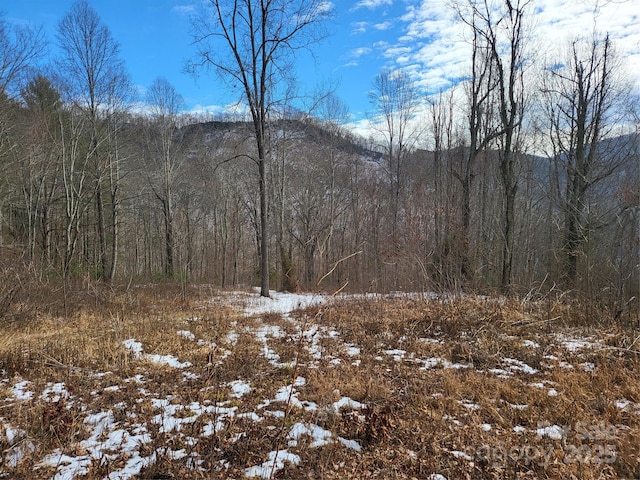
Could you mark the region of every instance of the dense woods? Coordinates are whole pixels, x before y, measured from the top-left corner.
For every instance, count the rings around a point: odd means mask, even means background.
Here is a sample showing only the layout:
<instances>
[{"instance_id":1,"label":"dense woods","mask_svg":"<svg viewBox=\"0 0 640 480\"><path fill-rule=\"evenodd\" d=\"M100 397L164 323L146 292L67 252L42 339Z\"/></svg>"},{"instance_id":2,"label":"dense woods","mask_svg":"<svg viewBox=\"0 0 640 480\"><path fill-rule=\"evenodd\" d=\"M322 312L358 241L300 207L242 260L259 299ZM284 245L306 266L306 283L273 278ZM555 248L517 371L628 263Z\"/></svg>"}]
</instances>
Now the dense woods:
<instances>
[{"instance_id":1,"label":"dense woods","mask_svg":"<svg viewBox=\"0 0 640 480\"><path fill-rule=\"evenodd\" d=\"M57 40L61 57L45 69L38 60L45 41L40 31L0 21L0 232L2 283L18 283L26 272L43 282L89 278L107 281L158 281L167 279L220 285L261 285L261 271L267 264L272 288L336 291L457 290L535 295L561 289L622 307L640 290L640 154L638 109L612 41L605 33L575 40L550 61L535 59L526 48L526 25L532 12L526 2L470 3L459 9L460 21L469 26L469 74L448 92L424 95L405 72L384 71L372 81L372 138L359 138L345 129L343 104L328 92L310 113L272 98L256 98L258 111L246 118L204 118L185 115L180 95L166 79L156 79L145 100L149 108L133 110L133 94L114 38L87 3L80 0L60 22Z\"/></svg>"}]
</instances>

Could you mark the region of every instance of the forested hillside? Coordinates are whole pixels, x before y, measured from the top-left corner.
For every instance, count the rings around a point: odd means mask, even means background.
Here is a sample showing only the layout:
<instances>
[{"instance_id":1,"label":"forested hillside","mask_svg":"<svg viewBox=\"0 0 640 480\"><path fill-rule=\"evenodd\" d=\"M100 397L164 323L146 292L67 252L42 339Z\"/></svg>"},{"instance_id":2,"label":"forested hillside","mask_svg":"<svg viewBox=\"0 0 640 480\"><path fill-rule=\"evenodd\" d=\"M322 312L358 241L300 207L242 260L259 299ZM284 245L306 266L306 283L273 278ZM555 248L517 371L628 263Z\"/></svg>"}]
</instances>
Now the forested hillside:
<instances>
[{"instance_id":1,"label":"forested hillside","mask_svg":"<svg viewBox=\"0 0 640 480\"><path fill-rule=\"evenodd\" d=\"M609 36L574 41L564 63L541 66L546 75L535 82L524 74L533 69L520 41L524 8L511 11L508 27L496 34L492 17L484 18L476 5L458 13L474 35L468 73L450 91L425 97L405 71L383 71L372 82L371 138L360 138L345 127L349 116L340 101L327 91L307 113L276 98L270 108L235 118L204 118L186 114L181 96L165 78L155 79L142 103L136 103L114 39L87 2L79 1L59 23L59 57L47 68L38 68L43 41L39 31L1 21L0 38L4 47L0 73L0 259L8 292L23 281L12 272L50 281L87 278L105 281L159 281L205 282L221 286L267 284L262 274L267 264L270 284L282 290L367 291L465 290L511 294L569 291L622 308L639 290L639 143L633 90L621 81ZM274 82L268 95L283 94Z\"/></svg>"},{"instance_id":2,"label":"forested hillside","mask_svg":"<svg viewBox=\"0 0 640 480\"><path fill-rule=\"evenodd\" d=\"M155 120L131 115L105 118L97 155L108 161L98 173L87 162L74 166L69 148L88 149L89 138L65 138L63 132L82 122L77 113L6 102L15 121L6 136L15 143L3 156L2 215L3 261L19 258L41 276L85 276L142 281L176 278L225 286L256 283L258 277L259 233L256 165L252 159L251 124L243 122L201 121L167 126ZM270 127L270 219L272 223L273 279L278 288L373 291L467 288L487 291L500 288L501 232L498 154L488 149L474 168L470 197L471 213L468 238L463 237L461 175L469 149L414 150L404 159L397 214L393 212L392 176L384 154L346 132L311 119L274 122ZM589 193L584 246L579 259L577 288L591 292L604 289L621 296L631 295L638 284L638 136L632 135L609 140L601 145L603 158L615 151L620 164ZM521 185L516 200L516 226L512 286L517 293L563 286L562 265L558 262L563 240L562 190L567 178L552 159L522 154L519 159ZM102 202L107 268L103 271L96 192L99 184L104 190ZM42 92L45 98L55 91Z\"/></svg>"}]
</instances>

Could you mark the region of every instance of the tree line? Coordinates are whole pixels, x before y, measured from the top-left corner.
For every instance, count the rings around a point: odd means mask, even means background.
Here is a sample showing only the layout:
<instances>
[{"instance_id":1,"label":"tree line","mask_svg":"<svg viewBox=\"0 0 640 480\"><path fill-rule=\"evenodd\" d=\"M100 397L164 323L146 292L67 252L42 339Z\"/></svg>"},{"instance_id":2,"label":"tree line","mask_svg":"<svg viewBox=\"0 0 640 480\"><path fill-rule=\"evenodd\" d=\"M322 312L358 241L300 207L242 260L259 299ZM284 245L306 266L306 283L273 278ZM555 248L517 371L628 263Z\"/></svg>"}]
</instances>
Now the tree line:
<instances>
[{"instance_id":1,"label":"tree line","mask_svg":"<svg viewBox=\"0 0 640 480\"><path fill-rule=\"evenodd\" d=\"M640 288L638 109L611 39L605 34L576 39L552 61L536 60L528 43L532 5L527 1L474 0L455 6L459 21L466 26L470 51L468 75L449 90L426 96L405 70L383 70L371 83L371 138L359 138L344 127L350 115L344 103L331 92L323 92L306 111L291 101L294 79L287 76L296 51L318 43L328 13L326 3L314 0L266 2L213 0L194 22L197 51L190 69L214 69L238 86L248 110L247 118L204 118L185 114L183 98L165 78L157 78L147 91L144 110L133 111L133 91L115 39L86 0L78 0L58 24L59 57L47 69L38 68L45 41L41 30L0 22L0 240L4 257L20 257L40 279L90 277L106 281L178 279L226 286L256 284L266 296L271 288L370 291L461 289L519 294L566 290L625 304ZM213 38L224 42L221 54L208 43Z\"/></svg>"}]
</instances>

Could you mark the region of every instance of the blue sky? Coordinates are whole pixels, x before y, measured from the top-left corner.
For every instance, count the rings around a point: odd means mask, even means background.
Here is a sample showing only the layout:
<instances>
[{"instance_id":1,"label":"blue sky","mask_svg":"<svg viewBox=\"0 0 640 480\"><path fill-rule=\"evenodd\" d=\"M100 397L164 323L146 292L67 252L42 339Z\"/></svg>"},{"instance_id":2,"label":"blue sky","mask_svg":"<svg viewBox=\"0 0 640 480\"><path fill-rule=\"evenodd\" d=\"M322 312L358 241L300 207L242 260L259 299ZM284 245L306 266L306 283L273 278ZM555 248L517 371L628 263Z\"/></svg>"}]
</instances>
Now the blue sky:
<instances>
[{"instance_id":1,"label":"blue sky","mask_svg":"<svg viewBox=\"0 0 640 480\"><path fill-rule=\"evenodd\" d=\"M338 83L337 95L348 105L355 125L366 123L366 113L371 110L368 95L374 76L386 67L407 69L419 85L428 91L436 91L450 84L450 80L465 73L469 57L465 34L447 2L442 0L333 0L334 20L329 24L330 36L314 48L317 57L315 63L308 57L300 58L298 67L300 90L311 92L320 84ZM121 47L121 54L134 83L142 93L157 76L165 76L183 97L189 110L217 112L235 100L212 73L195 79L183 72L184 62L195 54L190 33L190 13L197 0L88 0ZM611 33L632 81L637 86L640 82L640 0L533 0L537 14L532 18L534 51L541 57L558 54L559 45L566 44L577 35L586 34L594 28ZM70 8L74 0L11 0L0 7L9 23L27 23L43 27L52 44L51 53L55 54L55 34L57 23Z\"/></svg>"},{"instance_id":2,"label":"blue sky","mask_svg":"<svg viewBox=\"0 0 640 480\"><path fill-rule=\"evenodd\" d=\"M190 33L190 0L89 0L90 5L94 8L121 47L121 53L134 84L143 92L157 76L165 76L184 98L188 109L216 111L237 99L224 90L216 75L203 73L197 80L183 72L184 62L195 54ZM331 35L314 48L316 59L307 54L300 60L300 90L311 92L320 84L337 83L340 97L348 102L352 115L361 118L370 107L367 93L371 86L373 76L380 71L385 59L376 53L375 42L390 41L401 34L402 26L398 17L404 13L403 5L382 5L376 8L351 2L336 2L334 6L334 19L328 24ZM9 23L29 23L36 26L43 26L51 44L51 52L55 55L56 25L73 4L73 0L22 0L0 7Z\"/></svg>"}]
</instances>

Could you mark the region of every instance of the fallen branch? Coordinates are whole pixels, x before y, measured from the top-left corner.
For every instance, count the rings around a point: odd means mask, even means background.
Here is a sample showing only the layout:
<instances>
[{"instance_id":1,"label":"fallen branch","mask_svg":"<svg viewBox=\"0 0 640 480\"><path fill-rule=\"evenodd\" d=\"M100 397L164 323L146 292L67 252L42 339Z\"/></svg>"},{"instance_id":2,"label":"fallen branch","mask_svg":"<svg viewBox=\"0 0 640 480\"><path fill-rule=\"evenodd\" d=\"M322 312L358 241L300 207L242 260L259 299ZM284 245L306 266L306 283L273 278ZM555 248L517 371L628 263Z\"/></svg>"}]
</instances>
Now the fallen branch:
<instances>
[{"instance_id":1,"label":"fallen branch","mask_svg":"<svg viewBox=\"0 0 640 480\"><path fill-rule=\"evenodd\" d=\"M333 267L324 275L318 280L317 285L318 286L320 285L323 280L332 274L340 263L349 259L350 258L362 253L362 250L360 250L340 259L334 263Z\"/></svg>"}]
</instances>

